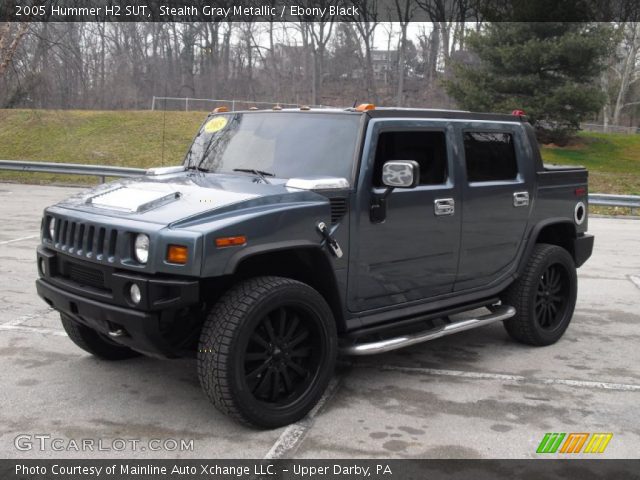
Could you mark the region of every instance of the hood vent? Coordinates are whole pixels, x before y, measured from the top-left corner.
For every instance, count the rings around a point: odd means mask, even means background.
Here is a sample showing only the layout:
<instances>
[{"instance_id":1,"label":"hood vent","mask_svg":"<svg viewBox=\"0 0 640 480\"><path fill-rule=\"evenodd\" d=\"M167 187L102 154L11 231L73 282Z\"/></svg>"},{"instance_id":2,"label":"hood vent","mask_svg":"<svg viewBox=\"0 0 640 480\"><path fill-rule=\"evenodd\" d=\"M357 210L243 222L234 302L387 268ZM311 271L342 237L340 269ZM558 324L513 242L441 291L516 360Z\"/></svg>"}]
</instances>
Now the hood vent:
<instances>
[{"instance_id":1,"label":"hood vent","mask_svg":"<svg viewBox=\"0 0 640 480\"><path fill-rule=\"evenodd\" d=\"M336 224L346 215L347 207L346 198L340 197L335 198L330 198L331 212L331 225Z\"/></svg>"}]
</instances>

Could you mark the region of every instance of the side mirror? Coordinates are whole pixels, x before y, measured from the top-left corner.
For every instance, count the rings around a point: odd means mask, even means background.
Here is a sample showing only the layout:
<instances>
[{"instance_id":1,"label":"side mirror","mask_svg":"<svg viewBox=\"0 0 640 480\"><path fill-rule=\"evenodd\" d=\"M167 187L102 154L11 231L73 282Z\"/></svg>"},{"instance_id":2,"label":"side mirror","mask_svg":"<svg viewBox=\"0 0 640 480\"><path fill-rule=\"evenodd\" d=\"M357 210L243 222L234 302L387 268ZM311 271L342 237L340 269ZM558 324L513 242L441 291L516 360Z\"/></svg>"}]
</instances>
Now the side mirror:
<instances>
[{"instance_id":1,"label":"side mirror","mask_svg":"<svg viewBox=\"0 0 640 480\"><path fill-rule=\"evenodd\" d=\"M416 161L410 160L393 160L384 163L382 171L382 182L385 186L393 188L414 188L420 183L420 170L419 165Z\"/></svg>"},{"instance_id":2,"label":"side mirror","mask_svg":"<svg viewBox=\"0 0 640 480\"><path fill-rule=\"evenodd\" d=\"M382 171L382 183L387 187L385 191L382 195L373 195L370 211L370 219L372 223L380 223L384 221L386 217L386 208L387 198L395 188L404 188L408 189L416 187L419 184L420 178L419 164L415 161L411 160L392 160L384 163Z\"/></svg>"}]
</instances>

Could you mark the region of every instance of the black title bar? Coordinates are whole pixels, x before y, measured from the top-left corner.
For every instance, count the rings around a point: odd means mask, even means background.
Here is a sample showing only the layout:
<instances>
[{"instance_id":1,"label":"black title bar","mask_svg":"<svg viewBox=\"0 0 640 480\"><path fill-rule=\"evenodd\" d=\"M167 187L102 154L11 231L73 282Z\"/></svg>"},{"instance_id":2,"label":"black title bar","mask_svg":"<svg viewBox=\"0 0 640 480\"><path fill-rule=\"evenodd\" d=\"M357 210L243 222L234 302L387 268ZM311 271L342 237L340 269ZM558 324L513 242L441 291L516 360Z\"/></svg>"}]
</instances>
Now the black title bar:
<instances>
[{"instance_id":1,"label":"black title bar","mask_svg":"<svg viewBox=\"0 0 640 480\"><path fill-rule=\"evenodd\" d=\"M294 21L397 22L471 22L480 21L551 22L640 21L640 2L633 0L425 0L407 2L392 0L0 0L0 22L181 22L262 22Z\"/></svg>"},{"instance_id":2,"label":"black title bar","mask_svg":"<svg viewBox=\"0 0 640 480\"><path fill-rule=\"evenodd\" d=\"M86 480L93 479L116 480L125 479L186 480L238 479L305 480L311 479L368 480L463 480L496 480L521 478L544 479L577 479L586 480L608 478L619 480L635 478L640 470L640 460L599 460L575 459L569 460L547 459L517 460L289 460L147 460L143 459L111 460L14 460L0 460L0 477L4 480Z\"/></svg>"}]
</instances>

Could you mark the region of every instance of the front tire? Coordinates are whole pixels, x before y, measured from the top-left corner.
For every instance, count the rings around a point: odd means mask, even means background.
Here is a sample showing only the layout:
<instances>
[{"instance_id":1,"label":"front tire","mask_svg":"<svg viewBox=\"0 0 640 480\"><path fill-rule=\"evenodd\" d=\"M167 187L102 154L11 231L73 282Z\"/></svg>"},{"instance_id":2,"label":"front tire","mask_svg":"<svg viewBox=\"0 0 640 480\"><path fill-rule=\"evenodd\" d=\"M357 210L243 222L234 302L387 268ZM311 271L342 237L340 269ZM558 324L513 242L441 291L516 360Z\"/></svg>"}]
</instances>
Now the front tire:
<instances>
[{"instance_id":1,"label":"front tire","mask_svg":"<svg viewBox=\"0 0 640 480\"><path fill-rule=\"evenodd\" d=\"M116 343L100 333L86 326L76 322L66 315L60 314L62 324L65 331L69 337L77 346L93 355L106 360L122 360L140 356L141 354L125 346Z\"/></svg>"},{"instance_id":2,"label":"front tire","mask_svg":"<svg viewBox=\"0 0 640 480\"><path fill-rule=\"evenodd\" d=\"M522 275L507 290L503 296L502 303L515 307L517 312L515 316L504 322L505 329L512 338L522 343L537 346L545 346L557 342L568 328L574 312L577 294L577 277L575 264L570 254L564 249L558 246L547 244L537 244Z\"/></svg>"},{"instance_id":3,"label":"front tire","mask_svg":"<svg viewBox=\"0 0 640 480\"><path fill-rule=\"evenodd\" d=\"M319 400L333 374L337 353L337 333L331 310L322 296L308 285L288 278L265 276L243 281L224 294L209 312L202 331L198 351L198 374L203 390L218 409L240 421L263 428L274 428L290 424L302 418Z\"/></svg>"}]
</instances>

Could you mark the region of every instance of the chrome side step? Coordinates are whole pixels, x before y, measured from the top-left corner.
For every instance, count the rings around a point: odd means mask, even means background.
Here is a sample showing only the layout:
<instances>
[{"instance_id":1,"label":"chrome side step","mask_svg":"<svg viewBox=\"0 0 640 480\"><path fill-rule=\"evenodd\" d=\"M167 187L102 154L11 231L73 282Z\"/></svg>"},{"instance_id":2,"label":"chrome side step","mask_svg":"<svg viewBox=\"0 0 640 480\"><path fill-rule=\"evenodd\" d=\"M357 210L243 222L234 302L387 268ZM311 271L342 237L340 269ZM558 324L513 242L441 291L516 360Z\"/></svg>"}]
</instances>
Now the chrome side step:
<instances>
[{"instance_id":1,"label":"chrome side step","mask_svg":"<svg viewBox=\"0 0 640 480\"><path fill-rule=\"evenodd\" d=\"M359 356L376 354L390 351L416 344L428 341L459 332L486 325L491 323L508 319L514 316L516 312L515 307L504 305L500 305L494 309L491 313L474 319L470 319L448 324L440 328L382 340L368 343L364 343L345 346L340 349L342 354Z\"/></svg>"}]
</instances>

